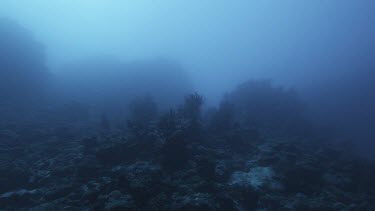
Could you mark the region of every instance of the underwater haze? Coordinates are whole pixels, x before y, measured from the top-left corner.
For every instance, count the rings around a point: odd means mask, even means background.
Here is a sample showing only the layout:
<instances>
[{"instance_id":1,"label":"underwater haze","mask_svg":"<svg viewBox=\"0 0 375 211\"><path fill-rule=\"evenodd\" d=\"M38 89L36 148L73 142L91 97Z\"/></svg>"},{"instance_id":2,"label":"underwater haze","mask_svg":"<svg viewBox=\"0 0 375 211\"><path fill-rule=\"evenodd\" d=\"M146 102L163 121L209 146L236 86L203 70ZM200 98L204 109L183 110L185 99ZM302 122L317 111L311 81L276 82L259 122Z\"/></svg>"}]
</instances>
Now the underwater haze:
<instances>
[{"instance_id":1,"label":"underwater haze","mask_svg":"<svg viewBox=\"0 0 375 211\"><path fill-rule=\"evenodd\" d=\"M375 204L375 162L375 2L368 0L334 0L300 1L294 0L238 1L114 0L0 0L0 210L250 210L375 210Z\"/></svg>"}]
</instances>

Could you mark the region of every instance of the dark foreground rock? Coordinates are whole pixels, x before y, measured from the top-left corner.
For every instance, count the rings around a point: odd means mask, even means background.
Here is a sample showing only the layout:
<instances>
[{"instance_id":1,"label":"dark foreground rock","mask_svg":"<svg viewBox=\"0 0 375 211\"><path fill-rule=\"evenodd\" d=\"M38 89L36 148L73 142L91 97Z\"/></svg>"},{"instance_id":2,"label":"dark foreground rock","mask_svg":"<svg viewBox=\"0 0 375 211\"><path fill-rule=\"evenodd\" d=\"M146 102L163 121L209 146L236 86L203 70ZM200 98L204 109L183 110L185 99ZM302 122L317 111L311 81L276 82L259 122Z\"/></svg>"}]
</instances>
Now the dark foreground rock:
<instances>
[{"instance_id":1,"label":"dark foreground rock","mask_svg":"<svg viewBox=\"0 0 375 211\"><path fill-rule=\"evenodd\" d=\"M156 147L140 147L126 137L118 137L106 138L98 137L94 139L75 140L67 141L52 139L46 142L35 142L24 148L22 156L2 161L0 177L3 185L0 197L0 210L179 210L183 211L194 210L361 210L375 210L375 183L372 179L375 175L374 164L348 155L343 151L335 150L305 141L269 140L254 144L248 153L237 153L230 148L216 147L212 144L196 143L185 143L171 153L171 143L160 140L151 140L150 145ZM178 155L178 150L183 150L185 161L175 160L183 165L176 167L169 164L173 162L171 155ZM9 158L13 150L2 151L3 158ZM137 153L146 155L151 148L150 155L137 157ZM129 152L130 148L140 150L137 152ZM112 154L116 157L111 159Z\"/></svg>"}]
</instances>

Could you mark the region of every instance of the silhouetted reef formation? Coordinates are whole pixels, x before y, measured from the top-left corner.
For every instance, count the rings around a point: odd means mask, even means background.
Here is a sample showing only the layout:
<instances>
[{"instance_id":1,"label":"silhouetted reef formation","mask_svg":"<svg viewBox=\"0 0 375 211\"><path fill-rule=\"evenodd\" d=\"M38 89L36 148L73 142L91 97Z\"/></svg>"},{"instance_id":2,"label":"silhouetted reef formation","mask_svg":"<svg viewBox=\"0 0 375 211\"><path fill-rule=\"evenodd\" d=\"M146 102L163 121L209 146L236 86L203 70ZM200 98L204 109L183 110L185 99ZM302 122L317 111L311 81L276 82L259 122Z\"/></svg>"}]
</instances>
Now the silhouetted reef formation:
<instances>
[{"instance_id":1,"label":"silhouetted reef formation","mask_svg":"<svg viewBox=\"0 0 375 211\"><path fill-rule=\"evenodd\" d=\"M301 133L301 127L297 130L256 121L244 121L243 115L236 116L240 105L228 95L218 108L206 112L202 111L203 97L197 94L187 95L181 106L159 115L151 97L138 98L130 105L131 117L128 121L125 131L115 127L104 116L96 126L89 127L67 123L63 128L58 129L53 125L41 127L36 122L32 133L7 125L1 130L0 195L0 208L7 210L215 210L371 210L375 208L374 182L375 168L374 163L358 158L344 145L334 147L315 140L315 136L307 132ZM288 91L277 91L271 86L256 82L255 86L277 93L290 101ZM292 119L299 122L298 126L305 122L302 117ZM286 121L282 116L275 114L278 121ZM250 87L240 86L241 93ZM268 133L268 128L279 131L275 133ZM253 95L246 92L249 97L254 100ZM269 112L275 108L270 107L265 112ZM269 95L261 95L263 100Z\"/></svg>"}]
</instances>

